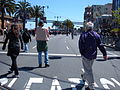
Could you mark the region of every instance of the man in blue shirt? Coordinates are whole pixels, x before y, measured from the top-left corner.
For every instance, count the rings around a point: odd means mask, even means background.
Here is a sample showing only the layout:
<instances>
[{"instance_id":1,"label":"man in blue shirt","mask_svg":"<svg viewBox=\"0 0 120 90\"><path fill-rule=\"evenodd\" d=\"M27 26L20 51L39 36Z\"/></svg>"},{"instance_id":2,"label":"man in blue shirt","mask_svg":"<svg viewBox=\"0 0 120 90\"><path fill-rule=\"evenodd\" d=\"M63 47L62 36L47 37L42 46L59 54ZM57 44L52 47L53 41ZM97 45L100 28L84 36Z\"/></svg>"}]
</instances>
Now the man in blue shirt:
<instances>
[{"instance_id":1,"label":"man in blue shirt","mask_svg":"<svg viewBox=\"0 0 120 90\"><path fill-rule=\"evenodd\" d=\"M101 40L99 34L98 34L94 31L93 30L94 24L91 22L87 22L85 25L86 28L84 32L80 35L79 42L79 50L82 57L82 61L84 70L85 71L84 74L81 75L83 79L83 80L88 82L88 88L87 86L85 90L94 90L94 79L93 75L92 68L93 63L97 56L97 46L102 53L103 55L103 57L106 61L107 57L107 54L105 49L102 43L101 44Z\"/></svg>"}]
</instances>

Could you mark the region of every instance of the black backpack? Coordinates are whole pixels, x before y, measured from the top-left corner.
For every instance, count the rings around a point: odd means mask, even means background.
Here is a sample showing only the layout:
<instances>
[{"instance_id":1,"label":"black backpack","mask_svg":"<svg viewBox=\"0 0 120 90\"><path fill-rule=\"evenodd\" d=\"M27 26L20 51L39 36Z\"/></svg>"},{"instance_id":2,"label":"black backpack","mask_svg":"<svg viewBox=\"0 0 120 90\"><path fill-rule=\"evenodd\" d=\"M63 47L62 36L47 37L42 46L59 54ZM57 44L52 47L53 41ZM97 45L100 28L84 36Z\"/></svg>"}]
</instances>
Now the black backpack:
<instances>
[{"instance_id":1,"label":"black backpack","mask_svg":"<svg viewBox=\"0 0 120 90\"><path fill-rule=\"evenodd\" d=\"M23 40L24 41L29 42L30 37L29 34L30 33L24 32L22 36Z\"/></svg>"}]
</instances>

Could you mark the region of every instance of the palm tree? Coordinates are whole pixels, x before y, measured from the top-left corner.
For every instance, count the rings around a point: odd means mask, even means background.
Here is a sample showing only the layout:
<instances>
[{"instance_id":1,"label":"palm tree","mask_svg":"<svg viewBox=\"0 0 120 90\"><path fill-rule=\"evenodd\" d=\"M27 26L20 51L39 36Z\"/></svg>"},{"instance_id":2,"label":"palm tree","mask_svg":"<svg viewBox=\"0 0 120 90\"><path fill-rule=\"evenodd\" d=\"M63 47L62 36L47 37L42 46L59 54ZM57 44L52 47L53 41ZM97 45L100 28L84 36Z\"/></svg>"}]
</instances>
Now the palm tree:
<instances>
[{"instance_id":1,"label":"palm tree","mask_svg":"<svg viewBox=\"0 0 120 90\"><path fill-rule=\"evenodd\" d=\"M26 17L27 19L29 16L29 12L30 14L29 10L30 6L31 6L29 2L23 2L19 1L17 5L16 3L16 10L15 17L18 17L16 18L20 17L21 20L22 18L23 24L23 31L25 28Z\"/></svg>"},{"instance_id":2,"label":"palm tree","mask_svg":"<svg viewBox=\"0 0 120 90\"><path fill-rule=\"evenodd\" d=\"M37 27L38 23L38 18L40 18L44 16L43 7L37 5L35 6L34 6L30 8L30 13L31 17L35 18L35 29Z\"/></svg>"},{"instance_id":3,"label":"palm tree","mask_svg":"<svg viewBox=\"0 0 120 90\"><path fill-rule=\"evenodd\" d=\"M69 32L69 29L73 29L74 27L74 25L72 21L68 19L67 19L65 20L64 20L63 24L67 29L67 36Z\"/></svg>"},{"instance_id":4,"label":"palm tree","mask_svg":"<svg viewBox=\"0 0 120 90\"><path fill-rule=\"evenodd\" d=\"M0 7L1 19L2 23L1 26L3 30L4 28L4 17L7 13L8 14L11 16L11 14L14 14L15 10L15 5L16 7L15 0L0 0Z\"/></svg>"},{"instance_id":5,"label":"palm tree","mask_svg":"<svg viewBox=\"0 0 120 90\"><path fill-rule=\"evenodd\" d=\"M55 27L53 26L60 28L62 24L60 21L53 21L53 23L52 27Z\"/></svg>"},{"instance_id":6,"label":"palm tree","mask_svg":"<svg viewBox=\"0 0 120 90\"><path fill-rule=\"evenodd\" d=\"M74 25L72 21L68 19L67 19L62 23L68 28L73 29Z\"/></svg>"}]
</instances>

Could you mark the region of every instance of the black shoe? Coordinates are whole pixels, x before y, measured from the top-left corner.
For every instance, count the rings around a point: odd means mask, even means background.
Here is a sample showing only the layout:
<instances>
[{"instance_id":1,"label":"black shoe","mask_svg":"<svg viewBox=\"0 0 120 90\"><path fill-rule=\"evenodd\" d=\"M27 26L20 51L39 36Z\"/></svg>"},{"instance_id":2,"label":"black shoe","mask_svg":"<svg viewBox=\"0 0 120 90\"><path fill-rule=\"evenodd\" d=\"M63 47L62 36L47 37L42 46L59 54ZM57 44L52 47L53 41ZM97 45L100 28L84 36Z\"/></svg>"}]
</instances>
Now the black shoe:
<instances>
[{"instance_id":1,"label":"black shoe","mask_svg":"<svg viewBox=\"0 0 120 90\"><path fill-rule=\"evenodd\" d=\"M42 67L42 63L41 65L40 63L38 67L41 68Z\"/></svg>"},{"instance_id":2,"label":"black shoe","mask_svg":"<svg viewBox=\"0 0 120 90\"><path fill-rule=\"evenodd\" d=\"M13 75L14 78L19 78L21 76L17 75Z\"/></svg>"},{"instance_id":3,"label":"black shoe","mask_svg":"<svg viewBox=\"0 0 120 90\"><path fill-rule=\"evenodd\" d=\"M45 67L49 67L50 65L49 64L45 64Z\"/></svg>"},{"instance_id":4,"label":"black shoe","mask_svg":"<svg viewBox=\"0 0 120 90\"><path fill-rule=\"evenodd\" d=\"M83 78L83 74L81 74L81 78Z\"/></svg>"},{"instance_id":5,"label":"black shoe","mask_svg":"<svg viewBox=\"0 0 120 90\"><path fill-rule=\"evenodd\" d=\"M84 89L87 90L93 90L95 89L91 89L88 87Z\"/></svg>"},{"instance_id":6,"label":"black shoe","mask_svg":"<svg viewBox=\"0 0 120 90\"><path fill-rule=\"evenodd\" d=\"M13 73L13 71L10 67L8 73Z\"/></svg>"}]
</instances>

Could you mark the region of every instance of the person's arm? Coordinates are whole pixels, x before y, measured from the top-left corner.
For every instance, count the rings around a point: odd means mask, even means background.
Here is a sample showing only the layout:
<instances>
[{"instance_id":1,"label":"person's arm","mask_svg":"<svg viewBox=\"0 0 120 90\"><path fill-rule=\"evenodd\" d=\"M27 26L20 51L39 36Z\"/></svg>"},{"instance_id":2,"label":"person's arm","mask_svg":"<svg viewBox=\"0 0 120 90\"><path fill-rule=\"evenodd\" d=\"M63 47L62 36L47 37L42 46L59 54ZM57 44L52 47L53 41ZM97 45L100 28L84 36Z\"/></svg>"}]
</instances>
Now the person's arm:
<instances>
[{"instance_id":1,"label":"person's arm","mask_svg":"<svg viewBox=\"0 0 120 90\"><path fill-rule=\"evenodd\" d=\"M9 34L8 35L7 34L3 45L2 50L5 50L7 42L8 42L8 38Z\"/></svg>"},{"instance_id":2,"label":"person's arm","mask_svg":"<svg viewBox=\"0 0 120 90\"><path fill-rule=\"evenodd\" d=\"M49 39L49 33L47 29L46 30L47 36Z\"/></svg>"},{"instance_id":3,"label":"person's arm","mask_svg":"<svg viewBox=\"0 0 120 90\"><path fill-rule=\"evenodd\" d=\"M108 57L107 58L107 53L104 47L104 46L101 41L100 36L98 36L97 39L97 45L100 51L102 52L103 56L103 57L106 61Z\"/></svg>"},{"instance_id":4,"label":"person's arm","mask_svg":"<svg viewBox=\"0 0 120 90\"><path fill-rule=\"evenodd\" d=\"M23 40L21 35L20 33L19 37L21 45L21 49L23 49Z\"/></svg>"}]
</instances>

